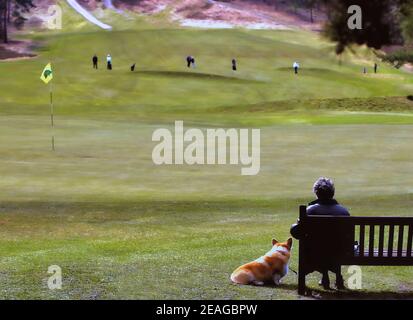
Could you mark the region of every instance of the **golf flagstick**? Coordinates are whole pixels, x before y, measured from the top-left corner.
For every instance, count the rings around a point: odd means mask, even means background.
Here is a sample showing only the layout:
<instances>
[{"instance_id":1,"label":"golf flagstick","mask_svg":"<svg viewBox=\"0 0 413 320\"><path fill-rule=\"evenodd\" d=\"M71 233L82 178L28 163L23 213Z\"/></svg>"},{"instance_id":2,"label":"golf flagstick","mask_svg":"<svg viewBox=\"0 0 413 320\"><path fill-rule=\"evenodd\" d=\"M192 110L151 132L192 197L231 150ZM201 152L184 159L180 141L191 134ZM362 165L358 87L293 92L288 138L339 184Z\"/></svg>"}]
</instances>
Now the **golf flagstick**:
<instances>
[{"instance_id":1,"label":"golf flagstick","mask_svg":"<svg viewBox=\"0 0 413 320\"><path fill-rule=\"evenodd\" d=\"M53 99L53 91L51 82L50 85L49 83L53 78L53 73L51 63L48 63L43 70L43 71L40 78L45 84L49 84L50 95L50 117L51 121L52 139L51 143L52 145L52 150L55 151L54 136L54 120Z\"/></svg>"},{"instance_id":2,"label":"golf flagstick","mask_svg":"<svg viewBox=\"0 0 413 320\"><path fill-rule=\"evenodd\" d=\"M49 84L50 92L50 117L51 121L52 139L52 150L55 151L54 136L54 116L53 99L53 92L52 83Z\"/></svg>"}]
</instances>

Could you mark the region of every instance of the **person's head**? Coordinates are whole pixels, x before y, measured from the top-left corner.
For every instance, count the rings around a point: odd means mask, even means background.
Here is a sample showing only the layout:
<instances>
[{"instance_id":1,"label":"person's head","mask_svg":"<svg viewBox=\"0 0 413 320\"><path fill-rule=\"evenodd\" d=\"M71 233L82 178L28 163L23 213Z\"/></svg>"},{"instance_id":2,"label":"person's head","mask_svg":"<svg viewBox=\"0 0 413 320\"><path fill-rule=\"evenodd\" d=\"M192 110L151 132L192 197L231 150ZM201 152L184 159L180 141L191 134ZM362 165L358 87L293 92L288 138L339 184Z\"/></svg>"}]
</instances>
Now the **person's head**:
<instances>
[{"instance_id":1,"label":"person's head","mask_svg":"<svg viewBox=\"0 0 413 320\"><path fill-rule=\"evenodd\" d=\"M316 195L319 200L329 200L333 198L335 193L335 189L333 181L329 178L321 177L314 183L313 190L314 194Z\"/></svg>"}]
</instances>

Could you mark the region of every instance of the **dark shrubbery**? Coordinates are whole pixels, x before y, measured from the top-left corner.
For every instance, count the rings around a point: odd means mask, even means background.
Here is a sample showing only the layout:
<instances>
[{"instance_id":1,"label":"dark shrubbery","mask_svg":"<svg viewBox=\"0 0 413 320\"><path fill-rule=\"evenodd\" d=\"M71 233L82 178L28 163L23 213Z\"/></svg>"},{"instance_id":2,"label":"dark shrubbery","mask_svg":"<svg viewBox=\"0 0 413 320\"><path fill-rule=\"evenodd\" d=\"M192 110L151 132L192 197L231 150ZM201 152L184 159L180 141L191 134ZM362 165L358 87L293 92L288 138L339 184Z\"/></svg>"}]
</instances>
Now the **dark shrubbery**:
<instances>
[{"instance_id":1,"label":"dark shrubbery","mask_svg":"<svg viewBox=\"0 0 413 320\"><path fill-rule=\"evenodd\" d=\"M396 68L400 68L402 66L406 63L413 63L413 50L406 49L402 49L386 55L382 55L381 58L385 61L389 62L395 66Z\"/></svg>"}]
</instances>

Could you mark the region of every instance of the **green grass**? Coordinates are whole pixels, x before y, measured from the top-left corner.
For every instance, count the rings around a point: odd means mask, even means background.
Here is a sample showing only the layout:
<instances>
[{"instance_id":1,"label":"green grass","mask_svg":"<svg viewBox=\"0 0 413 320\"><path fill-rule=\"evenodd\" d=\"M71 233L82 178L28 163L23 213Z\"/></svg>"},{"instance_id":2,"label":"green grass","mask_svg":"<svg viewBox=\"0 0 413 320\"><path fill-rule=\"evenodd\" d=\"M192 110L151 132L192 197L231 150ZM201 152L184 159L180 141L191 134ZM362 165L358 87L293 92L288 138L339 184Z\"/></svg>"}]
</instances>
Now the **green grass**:
<instances>
[{"instance_id":1,"label":"green grass","mask_svg":"<svg viewBox=\"0 0 413 320\"><path fill-rule=\"evenodd\" d=\"M280 288L237 286L230 284L229 276L236 267L261 255L269 248L271 238L285 239L298 214L298 205L312 200L311 185L318 176L332 176L337 182L338 199L356 215L412 215L412 163L413 102L406 98L413 90L413 77L383 64L378 75L361 75L362 66L373 63L371 52L363 47L346 54L340 67L333 53L334 46L314 34L301 31L195 30L168 25L160 15L152 22L140 16L126 22L116 15L104 15L116 27L113 32L101 31L84 23L74 14L65 10L68 26L64 31L21 35L42 44L35 59L0 63L0 298L93 299L122 298L296 299L296 276L291 273ZM153 131L160 127L172 128L174 120L184 120L185 127L252 127L261 129L261 171L256 177L240 176L240 166L155 166L151 161ZM412 268L363 268L363 291L343 295L320 291L322 298L411 298ZM40 71L50 59L53 63L55 74L54 81L56 153L50 151L48 88L39 81ZM64 287L58 291L47 290L47 267L53 264L62 266ZM197 70L186 70L184 59L189 53L197 57ZM110 73L103 68L104 56L109 52L114 56L114 70ZM100 71L92 70L90 60L95 52L101 57ZM289 69L294 60L299 60L303 68L298 78ZM230 71L230 59L238 57L240 71L234 74ZM292 267L297 268L297 243L292 260ZM310 286L316 288L317 275L311 275ZM135 74L128 70L134 61L138 64Z\"/></svg>"},{"instance_id":2,"label":"green grass","mask_svg":"<svg viewBox=\"0 0 413 320\"><path fill-rule=\"evenodd\" d=\"M149 137L156 126L131 122L89 121L62 118L56 132L57 152L48 151L49 134L38 126L48 121L17 116L4 118L1 126L1 196L0 245L2 278L0 291L3 298L210 298L297 298L295 274L288 275L285 285L277 289L233 286L229 281L229 274L240 264L256 258L267 250L272 237L286 239L289 227L296 219L298 205L311 200L311 182L320 175L331 176L337 180L338 198L356 215L410 215L413 199L411 195L411 151L410 142L412 126L359 125L309 126L271 126L263 129L261 171L257 177L242 177L238 166L155 167L149 158L153 145ZM364 297L370 297L378 292L402 293L411 287L412 268L394 269L390 268L364 269ZM63 268L63 290L55 292L46 288L47 266L57 264ZM323 149L326 145L330 146L328 153L314 151ZM318 276L314 275L309 283L314 287ZM297 267L296 250L291 265Z\"/></svg>"}]
</instances>

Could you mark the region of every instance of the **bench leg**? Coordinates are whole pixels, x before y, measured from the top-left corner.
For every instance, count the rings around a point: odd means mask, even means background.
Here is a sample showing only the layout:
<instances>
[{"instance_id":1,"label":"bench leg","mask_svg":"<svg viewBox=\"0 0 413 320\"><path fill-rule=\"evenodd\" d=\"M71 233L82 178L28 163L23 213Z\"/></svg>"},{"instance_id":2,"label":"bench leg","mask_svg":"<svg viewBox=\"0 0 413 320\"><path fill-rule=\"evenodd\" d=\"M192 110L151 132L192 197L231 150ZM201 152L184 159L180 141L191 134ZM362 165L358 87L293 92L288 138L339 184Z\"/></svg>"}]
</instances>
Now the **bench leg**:
<instances>
[{"instance_id":1,"label":"bench leg","mask_svg":"<svg viewBox=\"0 0 413 320\"><path fill-rule=\"evenodd\" d=\"M306 293L306 285L305 281L306 275L304 271L304 270L301 269L303 268L299 268L298 277L298 294L301 295L305 295Z\"/></svg>"},{"instance_id":2,"label":"bench leg","mask_svg":"<svg viewBox=\"0 0 413 320\"><path fill-rule=\"evenodd\" d=\"M307 271L305 266L304 255L304 245L303 241L300 241L299 251L298 272L298 294L301 295L305 295L307 290L305 280L306 282L306 277Z\"/></svg>"}]
</instances>

